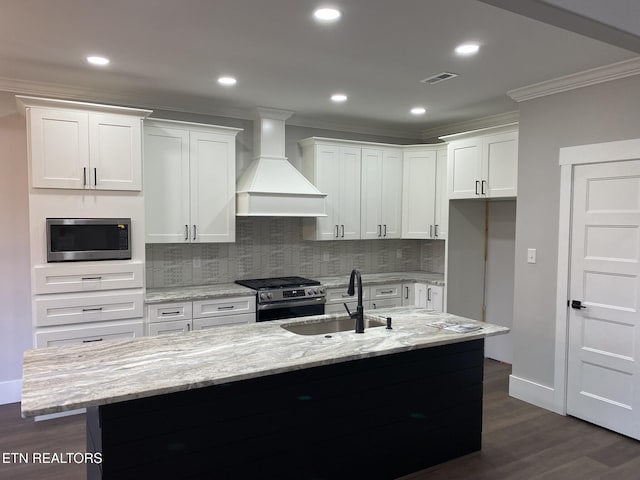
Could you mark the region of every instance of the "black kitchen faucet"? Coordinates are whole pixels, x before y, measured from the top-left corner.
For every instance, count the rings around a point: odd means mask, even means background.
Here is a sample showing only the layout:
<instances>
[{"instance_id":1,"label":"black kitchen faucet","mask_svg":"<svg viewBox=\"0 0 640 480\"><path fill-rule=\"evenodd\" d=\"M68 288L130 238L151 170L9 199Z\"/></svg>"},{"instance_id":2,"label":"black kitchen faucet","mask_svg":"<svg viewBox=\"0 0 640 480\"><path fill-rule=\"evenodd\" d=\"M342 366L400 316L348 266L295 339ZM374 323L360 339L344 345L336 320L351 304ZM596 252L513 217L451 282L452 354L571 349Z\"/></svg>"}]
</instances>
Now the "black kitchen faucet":
<instances>
[{"instance_id":1,"label":"black kitchen faucet","mask_svg":"<svg viewBox=\"0 0 640 480\"><path fill-rule=\"evenodd\" d=\"M345 308L350 317L355 320L355 333L364 333L363 297L361 273L357 269L353 269L350 276L350 280L347 293L348 295L353 296L355 292L355 281L357 278L358 286L358 299L357 308L355 313L351 313L346 303L344 303Z\"/></svg>"}]
</instances>

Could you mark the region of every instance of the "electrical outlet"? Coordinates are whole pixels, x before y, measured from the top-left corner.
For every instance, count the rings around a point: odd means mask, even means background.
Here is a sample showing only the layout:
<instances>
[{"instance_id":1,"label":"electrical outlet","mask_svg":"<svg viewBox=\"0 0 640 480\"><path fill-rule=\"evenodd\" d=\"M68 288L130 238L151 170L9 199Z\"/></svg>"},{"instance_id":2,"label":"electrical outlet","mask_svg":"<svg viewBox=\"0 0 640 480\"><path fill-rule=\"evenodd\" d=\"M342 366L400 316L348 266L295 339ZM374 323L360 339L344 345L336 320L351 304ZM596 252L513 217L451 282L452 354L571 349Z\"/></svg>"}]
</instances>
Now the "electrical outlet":
<instances>
[{"instance_id":1,"label":"electrical outlet","mask_svg":"<svg viewBox=\"0 0 640 480\"><path fill-rule=\"evenodd\" d=\"M529 248L527 251L527 263L531 264L535 264L536 262L537 252L535 248Z\"/></svg>"}]
</instances>

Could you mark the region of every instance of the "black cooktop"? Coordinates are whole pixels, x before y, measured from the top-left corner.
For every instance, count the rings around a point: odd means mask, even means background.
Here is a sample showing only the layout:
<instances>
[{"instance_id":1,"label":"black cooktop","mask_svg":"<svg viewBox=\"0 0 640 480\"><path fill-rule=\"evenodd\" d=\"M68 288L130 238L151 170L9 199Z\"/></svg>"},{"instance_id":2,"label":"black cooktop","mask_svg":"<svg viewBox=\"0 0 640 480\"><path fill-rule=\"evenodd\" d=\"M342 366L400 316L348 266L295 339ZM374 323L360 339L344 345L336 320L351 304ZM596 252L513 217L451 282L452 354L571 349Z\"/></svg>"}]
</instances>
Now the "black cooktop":
<instances>
[{"instance_id":1,"label":"black cooktop","mask_svg":"<svg viewBox=\"0 0 640 480\"><path fill-rule=\"evenodd\" d=\"M291 288L320 285L321 282L297 276L292 276L288 277L255 279L237 280L235 283L242 285L255 290L263 290L274 289Z\"/></svg>"}]
</instances>

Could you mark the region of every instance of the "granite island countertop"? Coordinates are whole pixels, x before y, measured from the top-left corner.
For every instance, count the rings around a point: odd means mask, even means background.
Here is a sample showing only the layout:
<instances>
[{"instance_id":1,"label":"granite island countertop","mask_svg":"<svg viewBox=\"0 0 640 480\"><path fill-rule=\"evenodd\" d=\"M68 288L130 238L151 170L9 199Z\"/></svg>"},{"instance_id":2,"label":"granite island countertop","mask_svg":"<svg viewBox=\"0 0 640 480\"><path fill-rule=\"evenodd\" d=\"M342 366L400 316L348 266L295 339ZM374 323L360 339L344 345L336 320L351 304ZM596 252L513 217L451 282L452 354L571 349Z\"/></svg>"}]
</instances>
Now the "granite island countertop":
<instances>
[{"instance_id":1,"label":"granite island countertop","mask_svg":"<svg viewBox=\"0 0 640 480\"><path fill-rule=\"evenodd\" d=\"M222 283L217 284L177 287L171 287L147 289L145 293L145 304L153 304L169 302L192 301L229 297L254 296L256 291L235 283ZM411 271L407 272L379 273L362 273L363 286L367 286L394 283L424 283L444 286L444 274L419 271ZM342 275L338 276L316 277L312 278L318 281L327 288L347 288L349 281L349 275Z\"/></svg>"},{"instance_id":2,"label":"granite island countertop","mask_svg":"<svg viewBox=\"0 0 640 480\"><path fill-rule=\"evenodd\" d=\"M281 326L294 322L306 323L343 315L323 315L250 324L231 325L187 333L111 341L84 345L68 345L25 351L23 366L22 417L30 417L113 403L232 382L307 368L477 339L509 332L508 328L415 307L396 307L376 310L374 316L393 317L393 330L380 327L366 329L365 334L356 334L352 331L332 333L328 339L323 335L304 336L287 331ZM428 325L441 319L481 326L482 330L466 333L455 333Z\"/></svg>"}]
</instances>

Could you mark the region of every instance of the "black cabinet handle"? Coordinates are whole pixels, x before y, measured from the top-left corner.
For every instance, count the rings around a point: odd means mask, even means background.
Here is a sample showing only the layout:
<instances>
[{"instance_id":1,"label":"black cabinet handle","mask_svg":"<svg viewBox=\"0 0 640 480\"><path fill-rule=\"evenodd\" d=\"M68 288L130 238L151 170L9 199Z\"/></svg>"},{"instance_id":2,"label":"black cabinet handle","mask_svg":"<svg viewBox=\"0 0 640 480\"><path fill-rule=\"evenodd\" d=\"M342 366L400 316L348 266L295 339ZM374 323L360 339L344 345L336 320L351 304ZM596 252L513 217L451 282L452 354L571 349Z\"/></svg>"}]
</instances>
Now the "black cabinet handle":
<instances>
[{"instance_id":1,"label":"black cabinet handle","mask_svg":"<svg viewBox=\"0 0 640 480\"><path fill-rule=\"evenodd\" d=\"M405 288L405 297L403 298L408 299L409 299L409 287L407 286L403 287Z\"/></svg>"},{"instance_id":2,"label":"black cabinet handle","mask_svg":"<svg viewBox=\"0 0 640 480\"><path fill-rule=\"evenodd\" d=\"M479 182L477 179L475 182L475 194L478 195L479 195L478 190L479 186Z\"/></svg>"},{"instance_id":3,"label":"black cabinet handle","mask_svg":"<svg viewBox=\"0 0 640 480\"><path fill-rule=\"evenodd\" d=\"M195 223L193 226L193 239L195 242L197 235L197 231Z\"/></svg>"},{"instance_id":4,"label":"black cabinet handle","mask_svg":"<svg viewBox=\"0 0 640 480\"><path fill-rule=\"evenodd\" d=\"M487 182L486 180L482 180L481 185L481 194L484 195L485 195L485 185Z\"/></svg>"},{"instance_id":5,"label":"black cabinet handle","mask_svg":"<svg viewBox=\"0 0 640 480\"><path fill-rule=\"evenodd\" d=\"M98 311L102 311L102 307L97 307L95 308L83 308L82 311L85 312Z\"/></svg>"},{"instance_id":6,"label":"black cabinet handle","mask_svg":"<svg viewBox=\"0 0 640 480\"><path fill-rule=\"evenodd\" d=\"M438 224L435 224L434 227L434 234L435 238L438 238L438 226L439 228Z\"/></svg>"},{"instance_id":7,"label":"black cabinet handle","mask_svg":"<svg viewBox=\"0 0 640 480\"><path fill-rule=\"evenodd\" d=\"M382 226L379 224L378 226L377 224L378 232L377 236L380 237L382 236Z\"/></svg>"},{"instance_id":8,"label":"black cabinet handle","mask_svg":"<svg viewBox=\"0 0 640 480\"><path fill-rule=\"evenodd\" d=\"M339 226L337 225L335 225L335 238L338 238L339 236Z\"/></svg>"},{"instance_id":9,"label":"black cabinet handle","mask_svg":"<svg viewBox=\"0 0 640 480\"><path fill-rule=\"evenodd\" d=\"M180 311L170 311L166 312L161 312L161 315L176 315L180 314Z\"/></svg>"},{"instance_id":10,"label":"black cabinet handle","mask_svg":"<svg viewBox=\"0 0 640 480\"><path fill-rule=\"evenodd\" d=\"M99 342L103 341L103 338L97 338L99 339L87 340L83 340L82 343L90 343Z\"/></svg>"},{"instance_id":11,"label":"black cabinet handle","mask_svg":"<svg viewBox=\"0 0 640 480\"><path fill-rule=\"evenodd\" d=\"M385 223L384 228L384 235L382 236L386 237L387 235L387 226Z\"/></svg>"},{"instance_id":12,"label":"black cabinet handle","mask_svg":"<svg viewBox=\"0 0 640 480\"><path fill-rule=\"evenodd\" d=\"M342 223L341 228L341 238L344 238L344 234L345 228L344 230L344 226Z\"/></svg>"},{"instance_id":13,"label":"black cabinet handle","mask_svg":"<svg viewBox=\"0 0 640 480\"><path fill-rule=\"evenodd\" d=\"M97 185L97 168L94 168L94 183L96 187Z\"/></svg>"},{"instance_id":14,"label":"black cabinet handle","mask_svg":"<svg viewBox=\"0 0 640 480\"><path fill-rule=\"evenodd\" d=\"M83 167L83 185L86 186L87 184L86 167Z\"/></svg>"},{"instance_id":15,"label":"black cabinet handle","mask_svg":"<svg viewBox=\"0 0 640 480\"><path fill-rule=\"evenodd\" d=\"M93 277L83 277L80 279L84 281L87 280L101 280L102 277L100 276L97 276Z\"/></svg>"},{"instance_id":16,"label":"black cabinet handle","mask_svg":"<svg viewBox=\"0 0 640 480\"><path fill-rule=\"evenodd\" d=\"M189 238L189 233L188 226L189 225L185 224L185 238L183 239L188 240Z\"/></svg>"},{"instance_id":17,"label":"black cabinet handle","mask_svg":"<svg viewBox=\"0 0 640 480\"><path fill-rule=\"evenodd\" d=\"M579 310L580 309L586 309L587 307L583 305L582 306L582 302L578 300L572 300L571 303L571 308Z\"/></svg>"}]
</instances>

